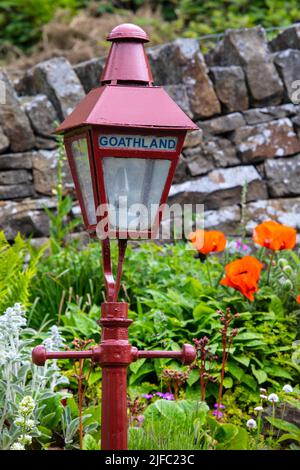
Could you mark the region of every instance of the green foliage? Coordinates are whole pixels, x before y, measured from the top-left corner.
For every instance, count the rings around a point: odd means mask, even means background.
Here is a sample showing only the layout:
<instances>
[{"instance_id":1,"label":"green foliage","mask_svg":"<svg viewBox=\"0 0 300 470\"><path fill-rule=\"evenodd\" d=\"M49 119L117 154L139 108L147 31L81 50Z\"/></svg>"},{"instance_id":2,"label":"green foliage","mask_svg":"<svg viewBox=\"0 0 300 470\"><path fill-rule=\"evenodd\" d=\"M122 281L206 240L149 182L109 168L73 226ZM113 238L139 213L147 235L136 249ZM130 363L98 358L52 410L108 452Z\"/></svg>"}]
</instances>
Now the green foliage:
<instances>
[{"instance_id":1,"label":"green foliage","mask_svg":"<svg viewBox=\"0 0 300 470\"><path fill-rule=\"evenodd\" d=\"M129 448L132 449L183 450L189 450L193 449L204 450L246 450L248 447L248 435L246 430L231 424L218 422L210 415L208 406L203 402L199 402L192 400L180 400L176 402L164 400L157 400L147 407L144 413L145 421L143 428L132 427L129 431Z\"/></svg>"},{"instance_id":2,"label":"green foliage","mask_svg":"<svg viewBox=\"0 0 300 470\"><path fill-rule=\"evenodd\" d=\"M34 412L33 418L35 423L39 423L37 430L32 434L42 446L51 439L52 431L59 424L62 413L61 399L65 396L65 392L60 391L61 386L67 384L68 380L60 373L55 361L48 363L42 367L38 367L32 364L31 352L35 342L39 336L37 332L26 327L25 313L19 303L10 308L0 318L1 335L0 342L0 449L9 449L20 437L20 428L17 423L20 402L26 397L33 398ZM54 344L53 331L52 335L47 335L47 341Z\"/></svg>"},{"instance_id":3,"label":"green foliage","mask_svg":"<svg viewBox=\"0 0 300 470\"><path fill-rule=\"evenodd\" d=\"M205 403L199 403L189 400L182 400L175 402L164 400L157 400L156 402L148 406L144 413L145 417L145 421L142 428L132 427L129 430L129 449L142 450L140 449L175 450L205 449L211 447L209 434L206 429L206 417L209 409Z\"/></svg>"},{"instance_id":4,"label":"green foliage","mask_svg":"<svg viewBox=\"0 0 300 470\"><path fill-rule=\"evenodd\" d=\"M232 28L252 27L260 24L267 28L271 27L286 26L299 20L298 0L291 0L287 3L283 0L212 0L204 2L200 0L142 0L115 1L101 0L94 3L91 10L96 17L104 14L121 15L129 11L136 12L140 7L151 6L152 10L159 10L164 21L159 21L154 18L138 16L137 21L141 26L145 23L151 24L152 34L151 41L160 42L180 36L189 37L196 37L224 32L225 29ZM41 38L41 27L53 19L57 10L62 9L69 11L70 18L81 9L90 7L92 0L2 0L0 8L0 40L2 44L9 43L27 51Z\"/></svg>"},{"instance_id":5,"label":"green foliage","mask_svg":"<svg viewBox=\"0 0 300 470\"><path fill-rule=\"evenodd\" d=\"M11 246L2 231L0 234L0 312L4 312L8 307L18 302L27 307L30 303L30 288L37 269L37 264L44 250L34 253L29 242L24 240L18 235Z\"/></svg>"},{"instance_id":6,"label":"green foliage","mask_svg":"<svg viewBox=\"0 0 300 470\"><path fill-rule=\"evenodd\" d=\"M57 9L60 8L68 9L74 13L83 3L77 0L2 0L0 7L0 40L2 44L6 42L11 43L20 48L27 50L39 40L41 36L41 27L52 19Z\"/></svg>"},{"instance_id":7,"label":"green foliage","mask_svg":"<svg viewBox=\"0 0 300 470\"><path fill-rule=\"evenodd\" d=\"M31 291L31 301L37 300L34 310L30 315L30 326L37 327L46 319L55 324L60 324L61 320L61 314L65 312L69 305L72 303L79 305L84 312L91 308L92 303L99 307L102 300L102 290L103 286L101 282L100 258L101 254L99 244L95 244L91 247L84 248L80 251L74 246L62 249L57 253L45 258L39 263L37 276L40 282L33 284Z\"/></svg>"},{"instance_id":8,"label":"green foliage","mask_svg":"<svg viewBox=\"0 0 300 470\"><path fill-rule=\"evenodd\" d=\"M300 446L300 428L296 425L282 419L271 417L266 417L267 421L273 426L277 429L281 431L282 431L286 432L282 434L281 435L278 440L278 444L286 441L294 441L298 443ZM298 449L299 451L299 446Z\"/></svg>"},{"instance_id":9,"label":"green foliage","mask_svg":"<svg viewBox=\"0 0 300 470\"><path fill-rule=\"evenodd\" d=\"M77 416L73 418L71 409L68 405L63 408L63 411L61 417L62 433L64 437L65 447L67 449L78 448L78 444L74 446L74 442L78 432L79 424L79 417ZM85 413L82 418L83 428L84 426L84 432L87 434L93 433L98 428L98 423L93 421L89 423L89 418L90 420L91 414ZM89 442L91 445L91 438L95 440L92 435L90 438L86 438L85 445ZM87 450L92 450L91 448Z\"/></svg>"},{"instance_id":10,"label":"green foliage","mask_svg":"<svg viewBox=\"0 0 300 470\"><path fill-rule=\"evenodd\" d=\"M100 442L95 439L91 434L85 434L83 441L83 450L100 450Z\"/></svg>"},{"instance_id":11,"label":"green foliage","mask_svg":"<svg viewBox=\"0 0 300 470\"><path fill-rule=\"evenodd\" d=\"M298 382L300 370L295 351L300 311L294 299L299 288L299 263L297 254L287 252L271 271L271 285L267 285L267 274L263 272L259 290L254 302L250 302L239 293L218 285L224 271L224 266L228 261L228 253L218 258L210 258L210 267L213 287L210 287L206 267L183 242L163 247L148 243L137 247L129 245L125 263L123 281L127 291L121 291L121 298L130 302L130 316L134 321L129 330L130 339L133 345L141 349L160 349L179 350L183 344L206 335L210 337L210 349L219 359L213 376L219 380L221 349L220 324L218 310L230 307L233 313L240 312L240 317L235 320L234 325L239 331L231 346L224 384L226 400L230 400L230 391L235 398L236 406L231 405L230 416L238 416L237 407L254 406L258 399L260 385L277 389L287 381ZM102 300L103 283L101 277L99 243L93 243L79 251L73 247L66 247L57 254L43 259L39 266L39 282L32 287L32 299L40 297L31 316L31 324L37 327L44 317L63 326L63 331L69 343L75 336L99 340L99 328L97 321L100 316L99 306ZM141 360L130 365L129 383L131 387L138 387L145 381L156 382L164 367L179 368L178 363L170 359ZM188 395L195 393L200 394L198 372L193 370L188 380ZM208 384L207 399L213 402L217 396L217 384ZM292 291L285 291L284 284L287 274L292 281ZM256 255L267 262L265 253L259 251ZM283 267L291 265L292 274Z\"/></svg>"},{"instance_id":12,"label":"green foliage","mask_svg":"<svg viewBox=\"0 0 300 470\"><path fill-rule=\"evenodd\" d=\"M248 446L248 435L246 430L237 426L233 424L225 423L220 423L212 418L208 418L208 423L210 427L213 437L216 442L216 450L247 450Z\"/></svg>"},{"instance_id":13,"label":"green foliage","mask_svg":"<svg viewBox=\"0 0 300 470\"><path fill-rule=\"evenodd\" d=\"M253 27L260 24L267 28L274 26L285 26L299 19L298 3L297 0L290 0L288 3L283 0L231 0L227 1L221 0L208 1L204 2L200 0L179 0L177 13L178 17L182 19L186 27L186 34L191 36L220 33L229 28Z\"/></svg>"}]
</instances>

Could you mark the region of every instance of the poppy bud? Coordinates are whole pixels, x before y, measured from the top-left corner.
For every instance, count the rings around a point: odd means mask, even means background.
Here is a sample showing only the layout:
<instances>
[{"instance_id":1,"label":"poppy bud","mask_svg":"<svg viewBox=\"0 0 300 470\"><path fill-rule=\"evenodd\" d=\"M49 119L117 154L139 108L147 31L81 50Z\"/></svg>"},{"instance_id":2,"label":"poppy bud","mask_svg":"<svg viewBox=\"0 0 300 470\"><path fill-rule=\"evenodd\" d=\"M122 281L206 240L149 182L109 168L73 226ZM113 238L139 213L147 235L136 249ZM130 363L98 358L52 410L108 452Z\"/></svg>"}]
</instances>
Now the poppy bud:
<instances>
[{"instance_id":1,"label":"poppy bud","mask_svg":"<svg viewBox=\"0 0 300 470\"><path fill-rule=\"evenodd\" d=\"M280 258L278 261L278 266L282 268L284 268L287 264L287 260L283 258Z\"/></svg>"},{"instance_id":2,"label":"poppy bud","mask_svg":"<svg viewBox=\"0 0 300 470\"><path fill-rule=\"evenodd\" d=\"M288 275L292 275L293 274L293 270L291 266L290 265L286 265L283 269L284 273Z\"/></svg>"},{"instance_id":3,"label":"poppy bud","mask_svg":"<svg viewBox=\"0 0 300 470\"><path fill-rule=\"evenodd\" d=\"M291 280L288 279L284 281L283 286L284 290L288 291L292 289L293 288L293 284L292 284Z\"/></svg>"}]
</instances>

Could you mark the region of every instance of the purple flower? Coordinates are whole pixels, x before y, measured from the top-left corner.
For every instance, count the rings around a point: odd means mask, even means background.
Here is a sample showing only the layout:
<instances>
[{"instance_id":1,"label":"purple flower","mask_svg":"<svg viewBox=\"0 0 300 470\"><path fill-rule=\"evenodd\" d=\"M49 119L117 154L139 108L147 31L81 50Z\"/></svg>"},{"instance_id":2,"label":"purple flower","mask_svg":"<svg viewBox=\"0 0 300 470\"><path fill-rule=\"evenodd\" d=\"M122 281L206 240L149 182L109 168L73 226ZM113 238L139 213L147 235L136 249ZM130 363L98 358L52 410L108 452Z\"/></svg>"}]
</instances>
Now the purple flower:
<instances>
[{"instance_id":1,"label":"purple flower","mask_svg":"<svg viewBox=\"0 0 300 470\"><path fill-rule=\"evenodd\" d=\"M219 409L225 409L226 408L225 405L224 405L220 403L221 404L215 403L214 406L214 408Z\"/></svg>"},{"instance_id":2,"label":"purple flower","mask_svg":"<svg viewBox=\"0 0 300 470\"><path fill-rule=\"evenodd\" d=\"M164 399L169 400L169 401L174 400L174 395L172 393L166 392L168 393L157 392L156 395Z\"/></svg>"},{"instance_id":3,"label":"purple flower","mask_svg":"<svg viewBox=\"0 0 300 470\"><path fill-rule=\"evenodd\" d=\"M218 410L214 410L212 414L217 417L221 418L223 415L223 413L222 412Z\"/></svg>"},{"instance_id":4,"label":"purple flower","mask_svg":"<svg viewBox=\"0 0 300 470\"><path fill-rule=\"evenodd\" d=\"M142 397L148 400L151 400L153 398L153 394L142 394Z\"/></svg>"},{"instance_id":5,"label":"purple flower","mask_svg":"<svg viewBox=\"0 0 300 470\"><path fill-rule=\"evenodd\" d=\"M143 423L145 419L145 416L143 415L138 415L136 419L139 425L141 426Z\"/></svg>"},{"instance_id":6,"label":"purple flower","mask_svg":"<svg viewBox=\"0 0 300 470\"><path fill-rule=\"evenodd\" d=\"M174 395L171 393L165 393L163 398L170 401L173 400L174 400Z\"/></svg>"},{"instance_id":7,"label":"purple flower","mask_svg":"<svg viewBox=\"0 0 300 470\"><path fill-rule=\"evenodd\" d=\"M236 239L238 240L233 240L233 241L228 243L228 248L230 253L247 253L251 252L251 248L248 244L244 243L243 242L241 239Z\"/></svg>"}]
</instances>

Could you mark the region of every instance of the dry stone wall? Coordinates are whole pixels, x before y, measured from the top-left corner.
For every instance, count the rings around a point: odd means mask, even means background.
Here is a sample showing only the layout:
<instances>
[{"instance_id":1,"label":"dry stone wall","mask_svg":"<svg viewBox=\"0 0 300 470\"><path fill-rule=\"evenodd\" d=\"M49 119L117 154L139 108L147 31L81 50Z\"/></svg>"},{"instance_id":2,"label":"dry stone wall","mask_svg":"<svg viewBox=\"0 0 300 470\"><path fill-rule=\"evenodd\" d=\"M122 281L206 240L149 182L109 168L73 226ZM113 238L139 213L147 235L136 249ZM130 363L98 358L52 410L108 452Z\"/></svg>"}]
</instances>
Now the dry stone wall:
<instances>
[{"instance_id":1,"label":"dry stone wall","mask_svg":"<svg viewBox=\"0 0 300 470\"><path fill-rule=\"evenodd\" d=\"M247 183L246 206L247 229L251 230L254 224L267 218L272 218L300 229L300 104L299 84L300 76L300 25L293 25L268 43L263 27L228 31L214 49L204 56L196 39L178 39L167 44L146 49L156 85L162 85L178 104L199 126L201 131L191 133L186 140L170 194L170 202L205 204L205 227L223 229L234 235L241 219L241 196L243 188ZM104 61L97 58L72 66L63 56L37 64L16 82L10 80L5 70L0 70L0 78L6 85L6 102L0 105L0 229L4 229L8 238L12 239L19 232L36 237L49 236L49 222L43 207L55 210L53 191L56 182L57 148L52 133L56 123L64 119L87 93L98 84ZM67 163L64 169L64 184L67 191L75 194ZM74 199L74 214L78 214L78 206Z\"/></svg>"}]
</instances>

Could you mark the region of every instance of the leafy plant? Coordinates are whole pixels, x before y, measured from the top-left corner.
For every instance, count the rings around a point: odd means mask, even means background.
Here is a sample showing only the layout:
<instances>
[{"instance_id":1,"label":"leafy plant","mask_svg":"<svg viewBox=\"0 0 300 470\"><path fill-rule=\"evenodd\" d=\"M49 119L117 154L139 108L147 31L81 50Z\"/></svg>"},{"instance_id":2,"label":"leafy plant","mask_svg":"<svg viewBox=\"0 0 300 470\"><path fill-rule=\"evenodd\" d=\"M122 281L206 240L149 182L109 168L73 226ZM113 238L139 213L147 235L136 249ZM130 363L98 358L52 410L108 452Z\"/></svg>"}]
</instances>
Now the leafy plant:
<instances>
[{"instance_id":1,"label":"leafy plant","mask_svg":"<svg viewBox=\"0 0 300 470\"><path fill-rule=\"evenodd\" d=\"M134 321L129 330L130 339L134 346L143 349L168 349L179 350L183 343L205 336L210 337L210 352L222 358L221 336L218 310L230 308L233 314L239 313L234 325L240 331L230 348L224 383L225 395L237 387L245 391L236 397L239 403L239 396L248 400L246 391L258 396L258 387L265 383L276 388L286 380L298 381L299 365L291 359L292 354L296 357L292 344L297 340L297 326L299 322L299 307L295 300L299 287L298 279L299 273L298 255L289 251L280 254L280 258L272 268L271 285L266 285L267 273L263 271L255 301L250 303L237 292L232 292L217 285L224 272L224 265L237 254L225 251L223 257L210 257L212 289L205 266L197 260L182 242L175 245L160 246L153 244L140 244L138 250L129 244L125 265L123 281L127 291L121 289L121 297L130 303L130 316ZM38 267L39 283L35 283L32 290L32 299L40 297L37 306L31 316L31 325L36 327L46 318L63 325L64 333L70 342L75 337L99 341L99 327L96 323L100 316L103 285L100 273L100 252L99 243L93 243L79 251L73 247L65 247L56 255L42 259ZM164 368L179 368L178 363L171 360L157 359L153 361L140 360L130 366L130 384L135 387L145 381L157 380ZM193 369L187 382L191 394L199 385L199 374ZM217 398L217 384L209 383L206 398L214 402ZM290 275L283 265L291 266L293 287L286 290L284 283ZM265 260L264 248L256 252L260 260Z\"/></svg>"},{"instance_id":2,"label":"leafy plant","mask_svg":"<svg viewBox=\"0 0 300 470\"><path fill-rule=\"evenodd\" d=\"M67 404L64 408L62 415L62 432L64 439L66 449L70 449L78 447L77 445L74 446L75 435L77 435L81 420L80 417L73 417L71 409ZM89 420L91 416L90 414L85 414L82 418L82 425L84 429L85 434L88 435L97 429L98 423L95 422L89 423Z\"/></svg>"},{"instance_id":3,"label":"leafy plant","mask_svg":"<svg viewBox=\"0 0 300 470\"><path fill-rule=\"evenodd\" d=\"M25 50L27 50L35 44L41 36L41 26L49 22L53 17L58 8L63 8L68 9L73 12L81 4L76 0L45 0L41 1L33 0L2 0L0 10L0 38L1 42L9 42Z\"/></svg>"},{"instance_id":4,"label":"leafy plant","mask_svg":"<svg viewBox=\"0 0 300 470\"><path fill-rule=\"evenodd\" d=\"M248 436L246 430L238 427L232 424L223 423L219 423L209 415L209 407L203 402L199 402L192 400L169 401L165 400L157 400L148 406L144 413L145 421L142 427L132 427L130 430L130 449L152 449L154 448L159 450L172 449L178 450L183 449L187 450L192 449L211 450L215 449L224 450L243 450L247 449L248 443Z\"/></svg>"},{"instance_id":5,"label":"leafy plant","mask_svg":"<svg viewBox=\"0 0 300 470\"><path fill-rule=\"evenodd\" d=\"M286 432L280 436L278 440L278 442L282 442L292 440L292 441L296 441L299 445L300 447L300 428L294 424L293 424L282 419L272 417L267 417L266 419L268 420L271 425L278 429ZM300 448L299 446L298 449Z\"/></svg>"},{"instance_id":6,"label":"leafy plant","mask_svg":"<svg viewBox=\"0 0 300 470\"><path fill-rule=\"evenodd\" d=\"M30 304L30 289L32 282L37 270L37 265L46 247L36 252L33 251L28 241L23 240L19 233L11 246L8 242L3 231L0 231L0 312L5 311L9 306L19 302L27 308Z\"/></svg>"},{"instance_id":7,"label":"leafy plant","mask_svg":"<svg viewBox=\"0 0 300 470\"><path fill-rule=\"evenodd\" d=\"M0 426L0 449L7 449L17 442L20 436L20 426L17 421L22 401L27 396L36 403L32 410L34 422L41 423L38 427L39 432L35 433L36 439L43 443L45 438L50 440L49 430L56 426L62 411L62 406L60 400L64 397L65 393L57 391L57 387L67 384L68 380L59 372L56 361L48 362L42 367L38 367L32 364L31 352L37 332L26 328L25 312L19 304L15 304L14 307L8 308L0 318L0 407L1 411ZM50 335L45 340L45 345L50 349L59 349L62 344L62 340L54 326Z\"/></svg>"}]
</instances>

